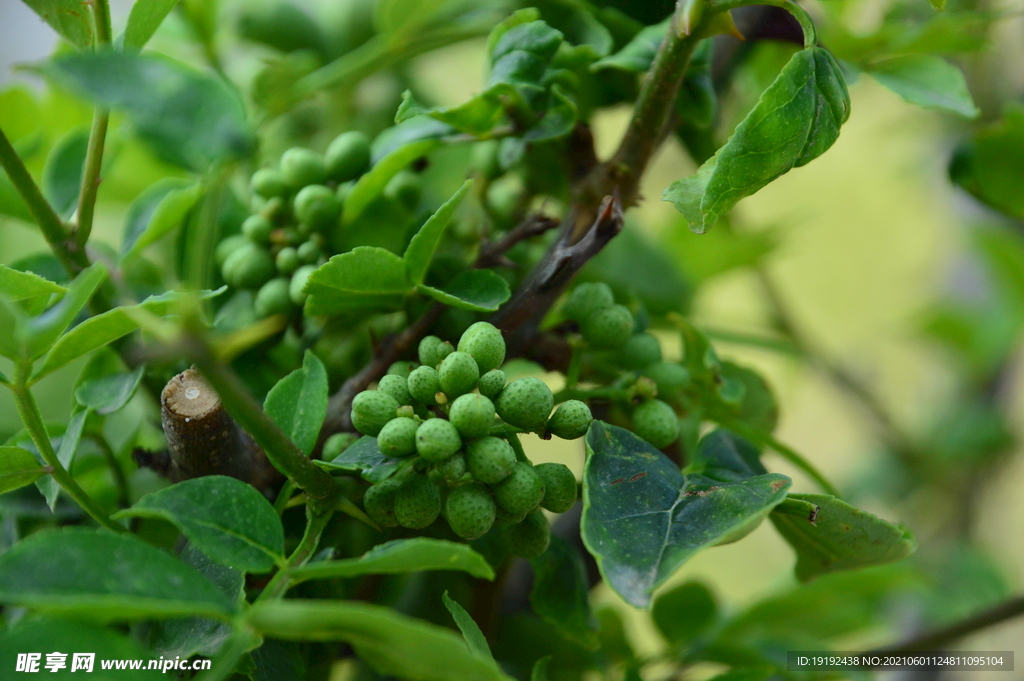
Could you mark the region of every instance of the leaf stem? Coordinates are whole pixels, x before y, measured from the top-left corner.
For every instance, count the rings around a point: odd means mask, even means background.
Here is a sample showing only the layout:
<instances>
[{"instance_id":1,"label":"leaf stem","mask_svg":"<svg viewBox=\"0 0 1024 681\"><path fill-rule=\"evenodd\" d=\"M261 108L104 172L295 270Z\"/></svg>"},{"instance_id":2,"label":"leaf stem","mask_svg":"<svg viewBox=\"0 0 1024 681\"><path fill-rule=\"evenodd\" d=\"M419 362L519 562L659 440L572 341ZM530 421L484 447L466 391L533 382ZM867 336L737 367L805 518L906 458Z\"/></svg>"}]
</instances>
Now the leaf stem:
<instances>
[{"instance_id":1,"label":"leaf stem","mask_svg":"<svg viewBox=\"0 0 1024 681\"><path fill-rule=\"evenodd\" d=\"M988 609L947 626L924 633L901 643L879 649L871 652L880 654L905 653L922 651L941 650L948 644L972 633L1016 617L1024 615L1024 594L1006 600Z\"/></svg>"},{"instance_id":2,"label":"leaf stem","mask_svg":"<svg viewBox=\"0 0 1024 681\"><path fill-rule=\"evenodd\" d=\"M299 544L287 560L286 566L275 575L255 601L276 599L282 596L292 584L291 574L293 570L306 564L316 549L323 532L332 515L330 511L316 515L307 506L307 524L302 538Z\"/></svg>"},{"instance_id":3,"label":"leaf stem","mask_svg":"<svg viewBox=\"0 0 1024 681\"><path fill-rule=\"evenodd\" d=\"M74 235L79 248L84 249L91 233L98 190L100 182L106 135L109 121L109 112L98 106L95 111L89 138L77 210L76 224Z\"/></svg>"},{"instance_id":4,"label":"leaf stem","mask_svg":"<svg viewBox=\"0 0 1024 681\"><path fill-rule=\"evenodd\" d=\"M290 479L285 481L280 490L274 504L274 508L278 515L282 515L288 504L295 489L294 483Z\"/></svg>"}]
</instances>

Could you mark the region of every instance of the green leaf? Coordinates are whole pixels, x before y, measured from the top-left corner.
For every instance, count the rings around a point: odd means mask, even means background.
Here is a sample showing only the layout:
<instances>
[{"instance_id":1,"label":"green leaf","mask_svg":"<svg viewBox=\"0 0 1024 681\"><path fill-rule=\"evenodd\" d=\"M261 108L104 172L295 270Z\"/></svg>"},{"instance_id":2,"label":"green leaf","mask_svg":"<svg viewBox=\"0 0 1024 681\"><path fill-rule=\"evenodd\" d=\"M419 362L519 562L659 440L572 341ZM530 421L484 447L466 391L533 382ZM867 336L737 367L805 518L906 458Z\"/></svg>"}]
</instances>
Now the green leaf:
<instances>
[{"instance_id":1,"label":"green leaf","mask_svg":"<svg viewBox=\"0 0 1024 681\"><path fill-rule=\"evenodd\" d=\"M205 188L200 184L177 178L165 178L155 183L139 195L129 206L121 249L121 262L137 255L146 247L180 226L201 197Z\"/></svg>"},{"instance_id":2,"label":"green leaf","mask_svg":"<svg viewBox=\"0 0 1024 681\"><path fill-rule=\"evenodd\" d=\"M977 118L979 111L973 101L963 74L960 69L940 57L932 55L904 55L873 63L868 67L868 71L877 81L909 103L926 108L951 112L969 118Z\"/></svg>"},{"instance_id":3,"label":"green leaf","mask_svg":"<svg viewBox=\"0 0 1024 681\"><path fill-rule=\"evenodd\" d=\"M448 610L462 634L471 653L483 659L489 660L494 664L494 659L486 639L478 625L461 605L449 597L448 592L444 591L442 598L445 606Z\"/></svg>"},{"instance_id":4,"label":"green leaf","mask_svg":"<svg viewBox=\"0 0 1024 681\"><path fill-rule=\"evenodd\" d=\"M753 444L736 434L723 428L717 428L702 437L687 470L718 480L733 481L745 479L768 473L760 460L760 452Z\"/></svg>"},{"instance_id":5,"label":"green leaf","mask_svg":"<svg viewBox=\"0 0 1024 681\"><path fill-rule=\"evenodd\" d=\"M1024 192L1019 191L1024 178L1024 106L1015 103L1007 106L1002 120L985 127L977 133L972 143L958 151L952 160L949 172L952 180L986 204L1013 217L1024 220Z\"/></svg>"},{"instance_id":6,"label":"green leaf","mask_svg":"<svg viewBox=\"0 0 1024 681\"><path fill-rule=\"evenodd\" d=\"M399 172L439 144L437 139L421 139L395 149L376 162L370 170L360 177L346 196L343 207L343 223L349 224L356 220L367 206L382 193L388 182Z\"/></svg>"},{"instance_id":7,"label":"green leaf","mask_svg":"<svg viewBox=\"0 0 1024 681\"><path fill-rule=\"evenodd\" d=\"M47 468L41 467L33 455L26 450L15 446L0 446L0 494L28 485L47 474Z\"/></svg>"},{"instance_id":8,"label":"green leaf","mask_svg":"<svg viewBox=\"0 0 1024 681\"><path fill-rule=\"evenodd\" d=\"M48 352L58 339L82 310L95 292L108 276L107 268L101 263L97 262L80 272L68 286L68 291L61 300L48 310L28 321L18 333L23 349L23 356L33 360Z\"/></svg>"},{"instance_id":9,"label":"green leaf","mask_svg":"<svg viewBox=\"0 0 1024 681\"><path fill-rule=\"evenodd\" d=\"M452 307L481 312L491 312L497 310L511 295L507 281L492 270L482 269L470 269L457 275L442 288L436 288L422 284L416 286L419 292Z\"/></svg>"},{"instance_id":10,"label":"green leaf","mask_svg":"<svg viewBox=\"0 0 1024 681\"><path fill-rule=\"evenodd\" d=\"M591 71L596 72L606 69L613 69L635 73L645 73L649 68L666 34L670 19L667 19L658 24L646 27L639 32L618 52L603 58L591 65Z\"/></svg>"},{"instance_id":11,"label":"green leaf","mask_svg":"<svg viewBox=\"0 0 1024 681\"><path fill-rule=\"evenodd\" d=\"M140 366L131 372L107 375L87 381L75 389L74 397L80 405L102 415L110 414L123 408L134 395L142 378L144 371L144 367Z\"/></svg>"},{"instance_id":12,"label":"green leaf","mask_svg":"<svg viewBox=\"0 0 1024 681\"><path fill-rule=\"evenodd\" d=\"M596 650L599 644L598 633L598 623L590 608L588 597L589 588L585 566L579 553L561 538L552 535L549 548L539 557L530 560L534 575L533 585L530 594L530 602L534 612L542 619L558 629L564 636L589 650Z\"/></svg>"},{"instance_id":13,"label":"green leaf","mask_svg":"<svg viewBox=\"0 0 1024 681\"><path fill-rule=\"evenodd\" d=\"M115 514L115 518L135 516L161 518L173 523L200 550L214 560L246 572L261 573L267 572L283 562L284 538L281 523L273 507L254 487L234 478L223 476L207 476L181 482L143 497L131 507Z\"/></svg>"},{"instance_id":14,"label":"green leaf","mask_svg":"<svg viewBox=\"0 0 1024 681\"><path fill-rule=\"evenodd\" d=\"M322 362L308 349L305 354L302 367L292 372L279 381L268 393L264 405L264 410L303 452L308 455L312 452L327 411L328 393L328 378Z\"/></svg>"},{"instance_id":15,"label":"green leaf","mask_svg":"<svg viewBox=\"0 0 1024 681\"><path fill-rule=\"evenodd\" d=\"M21 359L24 354L24 347L18 335L19 330L26 322L24 313L17 305L8 301L5 296L0 295L0 355L12 359Z\"/></svg>"},{"instance_id":16,"label":"green leaf","mask_svg":"<svg viewBox=\"0 0 1024 681\"><path fill-rule=\"evenodd\" d=\"M484 137L506 120L505 109L509 101L522 104L520 94L508 83L497 83L459 105L451 107L428 108L416 101L409 91L403 94L403 100L396 113L395 122L402 123L415 117L428 116L441 123L451 126L453 132L457 131L480 137Z\"/></svg>"},{"instance_id":17,"label":"green leaf","mask_svg":"<svg viewBox=\"0 0 1024 681\"><path fill-rule=\"evenodd\" d=\"M189 615L203 615L225 620L235 612L235 606L207 579L169 554L130 534L115 534L103 529L65 528L58 530L44 530L29 536L0 555L0 602L101 620L121 620Z\"/></svg>"},{"instance_id":18,"label":"green leaf","mask_svg":"<svg viewBox=\"0 0 1024 681\"><path fill-rule=\"evenodd\" d=\"M89 139L88 130L79 129L69 133L56 143L48 156L42 178L42 190L57 214L64 219L70 218L76 208L81 185Z\"/></svg>"},{"instance_id":19,"label":"green leaf","mask_svg":"<svg viewBox=\"0 0 1024 681\"><path fill-rule=\"evenodd\" d=\"M413 290L407 280L404 262L395 254L385 249L377 247L360 246L349 252L335 256L311 274L305 289L309 296L305 309L306 315L328 315L346 312L380 312L400 310L405 299Z\"/></svg>"},{"instance_id":20,"label":"green leaf","mask_svg":"<svg viewBox=\"0 0 1024 681\"><path fill-rule=\"evenodd\" d=\"M328 471L360 471L363 479L374 484L383 481L402 465L401 460L385 456L380 451L375 437L365 436L358 440L331 461L314 460L315 464Z\"/></svg>"},{"instance_id":21,"label":"green leaf","mask_svg":"<svg viewBox=\"0 0 1024 681\"><path fill-rule=\"evenodd\" d=\"M64 294L67 289L32 272L25 272L14 269L0 263L0 292L9 300L13 302L30 299L40 296L49 296L53 294Z\"/></svg>"},{"instance_id":22,"label":"green leaf","mask_svg":"<svg viewBox=\"0 0 1024 681\"><path fill-rule=\"evenodd\" d=\"M784 499L791 482L786 476L775 474L760 475L736 482L719 481L697 474L685 475L663 454L627 430L595 420L586 437L587 453L583 489L584 509L580 529L587 548L595 557L606 582L629 603L641 608L649 605L651 592L671 576L679 566L700 549L726 542L757 523Z\"/></svg>"},{"instance_id":23,"label":"green leaf","mask_svg":"<svg viewBox=\"0 0 1024 681\"><path fill-rule=\"evenodd\" d=\"M254 138L241 101L222 79L196 70L164 57L130 52L101 51L89 53L62 54L46 64L45 72L95 102L112 109L125 111L137 134L150 145L161 159L187 169L203 172L214 162L225 159L247 157L254 149Z\"/></svg>"},{"instance_id":24,"label":"green leaf","mask_svg":"<svg viewBox=\"0 0 1024 681\"><path fill-rule=\"evenodd\" d=\"M306 600L291 599L257 602L246 613L247 622L258 632L268 637L289 640L310 640L315 641L342 640L350 643L358 656L379 674L390 675L411 681L506 681L510 680L494 664L470 652L461 636L448 629L406 616L388 607L351 601Z\"/></svg>"},{"instance_id":25,"label":"green leaf","mask_svg":"<svg viewBox=\"0 0 1024 681\"><path fill-rule=\"evenodd\" d=\"M537 20L511 26L498 37L490 51L491 68L487 84L504 83L531 86L538 86L543 77L548 65L562 43L564 35L541 20Z\"/></svg>"},{"instance_id":26,"label":"green leaf","mask_svg":"<svg viewBox=\"0 0 1024 681\"><path fill-rule=\"evenodd\" d=\"M154 656L129 637L98 625L67 619L51 617L25 617L0 635L0 663L2 669L14 671L18 655L30 651L43 653L37 669L49 678L73 680L77 678L103 677L108 673L101 670L100 660L148 660ZM156 672L143 670L134 671L126 669L110 673L109 677L132 681L154 678ZM46 652L60 651L68 654L65 668L53 673L46 669ZM75 652L96 654L91 674L82 669L72 670Z\"/></svg>"},{"instance_id":27,"label":"green leaf","mask_svg":"<svg viewBox=\"0 0 1024 681\"><path fill-rule=\"evenodd\" d=\"M526 142L538 142L555 139L568 135L574 127L578 117L578 110L576 105L557 84L553 84L550 90L549 103L536 123L522 135L522 140Z\"/></svg>"},{"instance_id":28,"label":"green leaf","mask_svg":"<svg viewBox=\"0 0 1024 681\"><path fill-rule=\"evenodd\" d=\"M61 438L56 453L57 458L65 470L70 471L81 437L87 419L89 414L88 410L83 410L72 416ZM54 478L48 476L37 480L36 485L46 500L51 511L55 510L59 494L61 488Z\"/></svg>"},{"instance_id":29,"label":"green leaf","mask_svg":"<svg viewBox=\"0 0 1024 681\"><path fill-rule=\"evenodd\" d=\"M547 669L552 659L552 655L547 655L537 660L534 665L531 674L531 681L548 681Z\"/></svg>"},{"instance_id":30,"label":"green leaf","mask_svg":"<svg viewBox=\"0 0 1024 681\"><path fill-rule=\"evenodd\" d=\"M738 404L732 406L737 418L756 430L766 433L773 432L778 422L779 414L778 406L771 388L762 376L753 370L724 360L721 364L721 377L742 387L742 397Z\"/></svg>"},{"instance_id":31,"label":"green leaf","mask_svg":"<svg viewBox=\"0 0 1024 681\"><path fill-rule=\"evenodd\" d=\"M403 256L408 280L413 284L422 284L434 254L443 234L455 211L461 203L472 184L472 180L467 180L454 195L431 215L416 234L412 238Z\"/></svg>"},{"instance_id":32,"label":"green leaf","mask_svg":"<svg viewBox=\"0 0 1024 681\"><path fill-rule=\"evenodd\" d=\"M80 0L22 0L61 36L80 49L85 49L92 46L94 33L92 12L81 4Z\"/></svg>"},{"instance_id":33,"label":"green leaf","mask_svg":"<svg viewBox=\"0 0 1024 681\"><path fill-rule=\"evenodd\" d=\"M698 582L687 582L659 595L655 600L652 610L652 619L665 640L672 646L677 648L691 644L699 637L708 632L717 619L717 604L713 595L706 586Z\"/></svg>"},{"instance_id":34,"label":"green leaf","mask_svg":"<svg viewBox=\"0 0 1024 681\"><path fill-rule=\"evenodd\" d=\"M481 555L465 544L423 537L394 540L378 545L362 556L355 558L314 562L293 570L291 574L296 583L313 579L324 579L348 577L370 574L388 574L438 570L459 570L481 579L493 580L495 576L494 570Z\"/></svg>"},{"instance_id":35,"label":"green leaf","mask_svg":"<svg viewBox=\"0 0 1024 681\"><path fill-rule=\"evenodd\" d=\"M796 576L800 581L807 581L825 573L855 569L897 561L909 556L917 547L909 531L863 510L858 509L830 495L820 494L792 494L770 515L777 529L797 553Z\"/></svg>"},{"instance_id":36,"label":"green leaf","mask_svg":"<svg viewBox=\"0 0 1024 681\"><path fill-rule=\"evenodd\" d=\"M757 103L723 147L692 176L673 183L663 192L663 200L670 201L686 218L695 232L702 233L709 229L741 199L754 193L793 168L804 165L826 151L838 137L840 126L849 116L849 97L841 70L834 58L824 49L815 47L799 51L790 60L773 83L763 92Z\"/></svg>"},{"instance_id":37,"label":"green leaf","mask_svg":"<svg viewBox=\"0 0 1024 681\"><path fill-rule=\"evenodd\" d=\"M494 51L500 39L511 29L517 26L539 20L541 17L540 10L530 7L517 10L497 24L489 33L486 45L486 54L491 55Z\"/></svg>"},{"instance_id":38,"label":"green leaf","mask_svg":"<svg viewBox=\"0 0 1024 681\"><path fill-rule=\"evenodd\" d=\"M130 12L124 34L124 46L141 49L153 35L167 16L177 4L178 0L135 0Z\"/></svg>"}]
</instances>

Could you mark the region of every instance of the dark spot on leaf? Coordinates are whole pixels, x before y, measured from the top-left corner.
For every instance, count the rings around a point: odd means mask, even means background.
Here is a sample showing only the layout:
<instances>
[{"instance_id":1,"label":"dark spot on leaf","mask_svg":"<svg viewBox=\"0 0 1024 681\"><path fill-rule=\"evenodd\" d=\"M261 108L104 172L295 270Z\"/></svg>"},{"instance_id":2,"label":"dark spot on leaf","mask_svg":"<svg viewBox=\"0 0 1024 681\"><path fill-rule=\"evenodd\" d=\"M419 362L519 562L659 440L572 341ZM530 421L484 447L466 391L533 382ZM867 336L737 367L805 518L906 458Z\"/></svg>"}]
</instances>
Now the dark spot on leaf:
<instances>
[{"instance_id":1,"label":"dark spot on leaf","mask_svg":"<svg viewBox=\"0 0 1024 681\"><path fill-rule=\"evenodd\" d=\"M777 491L786 485L786 481L779 480L771 483L772 491Z\"/></svg>"},{"instance_id":2,"label":"dark spot on leaf","mask_svg":"<svg viewBox=\"0 0 1024 681\"><path fill-rule=\"evenodd\" d=\"M705 490L688 490L682 495L685 497L689 497L696 496L703 497L720 488L717 486L712 486Z\"/></svg>"},{"instance_id":3,"label":"dark spot on leaf","mask_svg":"<svg viewBox=\"0 0 1024 681\"><path fill-rule=\"evenodd\" d=\"M624 482L627 480L624 478L620 478L615 480L610 483L610 487Z\"/></svg>"},{"instance_id":4,"label":"dark spot on leaf","mask_svg":"<svg viewBox=\"0 0 1024 681\"><path fill-rule=\"evenodd\" d=\"M632 482L640 479L646 476L648 472L641 472L629 478L629 482Z\"/></svg>"}]
</instances>

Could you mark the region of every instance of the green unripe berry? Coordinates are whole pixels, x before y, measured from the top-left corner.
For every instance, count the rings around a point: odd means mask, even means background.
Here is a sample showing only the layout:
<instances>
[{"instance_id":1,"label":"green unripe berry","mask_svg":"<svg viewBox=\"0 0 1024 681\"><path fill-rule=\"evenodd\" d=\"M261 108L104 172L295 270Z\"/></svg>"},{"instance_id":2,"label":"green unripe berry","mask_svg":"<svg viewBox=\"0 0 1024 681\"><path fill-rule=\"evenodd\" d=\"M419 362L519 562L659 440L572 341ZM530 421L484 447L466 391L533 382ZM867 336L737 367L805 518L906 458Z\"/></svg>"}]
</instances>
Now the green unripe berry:
<instances>
[{"instance_id":1,"label":"green unripe berry","mask_svg":"<svg viewBox=\"0 0 1024 681\"><path fill-rule=\"evenodd\" d=\"M495 525L503 527L513 526L522 522L527 514L513 514L504 509L500 506L496 506Z\"/></svg>"},{"instance_id":2,"label":"green unripe berry","mask_svg":"<svg viewBox=\"0 0 1024 681\"><path fill-rule=\"evenodd\" d=\"M412 211L418 206L422 193L422 184L420 176L410 171L400 171L388 182L383 191L384 196L388 199L399 204Z\"/></svg>"},{"instance_id":3,"label":"green unripe berry","mask_svg":"<svg viewBox=\"0 0 1024 681\"><path fill-rule=\"evenodd\" d=\"M322 452L322 459L325 461L332 461L360 438L356 434L347 432L333 434L325 441Z\"/></svg>"},{"instance_id":4,"label":"green unripe berry","mask_svg":"<svg viewBox=\"0 0 1024 681\"><path fill-rule=\"evenodd\" d=\"M671 406L665 402L656 399L642 403L635 408L633 415L633 428L635 433L655 447L661 449L675 442L679 435L679 420Z\"/></svg>"},{"instance_id":5,"label":"green unripe berry","mask_svg":"<svg viewBox=\"0 0 1024 681\"><path fill-rule=\"evenodd\" d=\"M481 321L473 324L463 333L458 343L457 350L461 352L466 352L476 360L481 374L501 366L504 361L506 350L506 346L500 331L490 323Z\"/></svg>"},{"instance_id":6,"label":"green unripe berry","mask_svg":"<svg viewBox=\"0 0 1024 681\"><path fill-rule=\"evenodd\" d=\"M522 522L508 529L508 547L511 554L525 558L536 558L543 554L547 549L550 543L550 526L542 511L535 511L525 516Z\"/></svg>"},{"instance_id":7,"label":"green unripe berry","mask_svg":"<svg viewBox=\"0 0 1024 681\"><path fill-rule=\"evenodd\" d=\"M648 333L639 333L631 336L621 348L619 356L621 367L632 370L639 370L662 360L662 353L660 344L656 337Z\"/></svg>"},{"instance_id":8,"label":"green unripe berry","mask_svg":"<svg viewBox=\"0 0 1024 681\"><path fill-rule=\"evenodd\" d=\"M631 312L625 307L621 305L614 305L591 312L581 323L581 330L583 337L593 348L602 349L614 349L622 347L631 337L633 329L633 317Z\"/></svg>"},{"instance_id":9,"label":"green unripe berry","mask_svg":"<svg viewBox=\"0 0 1024 681\"><path fill-rule=\"evenodd\" d=\"M490 399L482 395L474 393L468 393L457 398L452 404L449 410L449 419L464 439L485 437L494 423L495 413L494 405Z\"/></svg>"},{"instance_id":10,"label":"green unripe berry","mask_svg":"<svg viewBox=\"0 0 1024 681\"><path fill-rule=\"evenodd\" d=\"M497 484L509 476L512 472L516 463L516 456L514 450L508 442L498 437L488 436L472 442L467 446L466 459L467 468L475 480L489 484Z\"/></svg>"},{"instance_id":11,"label":"green unripe berry","mask_svg":"<svg viewBox=\"0 0 1024 681\"><path fill-rule=\"evenodd\" d=\"M614 302L614 296L609 286L601 281L597 283L584 283L577 286L562 306L562 312L568 318L581 323L595 311L612 306Z\"/></svg>"},{"instance_id":12,"label":"green unripe berry","mask_svg":"<svg viewBox=\"0 0 1024 681\"><path fill-rule=\"evenodd\" d=\"M326 166L322 155L309 149L298 147L293 147L284 152L280 161L280 168L281 176L286 186L295 191L309 185L322 184L326 178Z\"/></svg>"},{"instance_id":13,"label":"green unripe berry","mask_svg":"<svg viewBox=\"0 0 1024 681\"><path fill-rule=\"evenodd\" d=\"M499 369L492 369L481 376L478 382L478 388L481 394L493 400L498 396L505 387L506 379L505 373Z\"/></svg>"},{"instance_id":14,"label":"green unripe berry","mask_svg":"<svg viewBox=\"0 0 1024 681\"><path fill-rule=\"evenodd\" d=\"M287 275L294 273L300 263L296 249L289 246L281 249L276 256L275 261L279 273Z\"/></svg>"},{"instance_id":15,"label":"green unripe berry","mask_svg":"<svg viewBox=\"0 0 1024 681\"><path fill-rule=\"evenodd\" d=\"M589 406L580 400L569 400L559 405L547 422L547 430L559 438L569 440L583 437L586 433L593 418Z\"/></svg>"},{"instance_id":16,"label":"green unripe berry","mask_svg":"<svg viewBox=\"0 0 1024 681\"><path fill-rule=\"evenodd\" d=\"M672 362L658 362L644 368L643 373L654 381L657 387L658 397L663 400L672 403L676 402L683 397L684 391L690 383L691 378L688 370L680 364Z\"/></svg>"},{"instance_id":17,"label":"green unripe berry","mask_svg":"<svg viewBox=\"0 0 1024 681\"><path fill-rule=\"evenodd\" d=\"M418 423L411 418L399 417L391 420L383 426L377 437L378 450L386 456L398 458L410 455L416 450L416 435Z\"/></svg>"},{"instance_id":18,"label":"green unripe berry","mask_svg":"<svg viewBox=\"0 0 1024 681\"><path fill-rule=\"evenodd\" d=\"M228 257L249 240L242 234L236 234L227 237L220 241L215 249L214 258L216 265L222 268Z\"/></svg>"},{"instance_id":19,"label":"green unripe berry","mask_svg":"<svg viewBox=\"0 0 1024 681\"><path fill-rule=\"evenodd\" d=\"M370 140L365 134L359 131L349 131L341 134L332 141L325 152L325 162L329 178L338 182L345 182L356 178L369 166L371 158L370 151Z\"/></svg>"},{"instance_id":20,"label":"green unripe berry","mask_svg":"<svg viewBox=\"0 0 1024 681\"><path fill-rule=\"evenodd\" d=\"M395 375L407 378L418 366L415 362L406 360L402 360L392 363L388 368L387 375Z\"/></svg>"},{"instance_id":21,"label":"green unripe berry","mask_svg":"<svg viewBox=\"0 0 1024 681\"><path fill-rule=\"evenodd\" d=\"M395 503L397 493L401 486L401 482L392 477L374 485L367 489L363 498L363 506L368 516L376 523L382 527L397 527L399 523L395 514Z\"/></svg>"},{"instance_id":22,"label":"green unripe berry","mask_svg":"<svg viewBox=\"0 0 1024 681\"><path fill-rule=\"evenodd\" d=\"M257 289L272 278L276 273L274 262L269 253L264 249L250 241L241 245L227 257L222 268L222 274L225 282L232 287L247 289Z\"/></svg>"},{"instance_id":23,"label":"green unripe berry","mask_svg":"<svg viewBox=\"0 0 1024 681\"><path fill-rule=\"evenodd\" d=\"M498 156L498 140L488 140L473 144L471 158L471 167L487 179L493 180L501 174L501 169Z\"/></svg>"},{"instance_id":24,"label":"green unripe berry","mask_svg":"<svg viewBox=\"0 0 1024 681\"><path fill-rule=\"evenodd\" d=\"M283 196L287 190L282 177L280 173L276 170L268 168L264 168L256 171L252 176L250 184L251 190L258 195L268 199Z\"/></svg>"},{"instance_id":25,"label":"green unripe berry","mask_svg":"<svg viewBox=\"0 0 1024 681\"><path fill-rule=\"evenodd\" d=\"M313 264L321 257L321 251L319 247L314 241L310 240L300 244L297 250L297 254L300 262L307 264Z\"/></svg>"},{"instance_id":26,"label":"green unripe berry","mask_svg":"<svg viewBox=\"0 0 1024 681\"><path fill-rule=\"evenodd\" d=\"M494 487L494 496L498 504L506 510L513 514L526 513L537 507L545 496L545 490L543 482L532 466L523 462L517 462L514 466L511 474Z\"/></svg>"},{"instance_id":27,"label":"green unripe berry","mask_svg":"<svg viewBox=\"0 0 1024 681\"><path fill-rule=\"evenodd\" d=\"M420 366L413 370L407 379L408 389L412 397L420 402L430 405L436 404L436 396L440 389L439 375L437 370L430 366Z\"/></svg>"},{"instance_id":28,"label":"green unripe berry","mask_svg":"<svg viewBox=\"0 0 1024 681\"><path fill-rule=\"evenodd\" d=\"M416 433L416 450L423 459L433 462L441 462L454 454L462 447L462 440L455 426L449 421L439 418L431 418L420 424Z\"/></svg>"},{"instance_id":29,"label":"green unripe berry","mask_svg":"<svg viewBox=\"0 0 1024 681\"><path fill-rule=\"evenodd\" d=\"M554 513L563 513L569 510L575 503L577 496L577 483L574 475L567 466L557 463L543 463L534 467L534 471L538 474L544 486L545 492L540 506Z\"/></svg>"},{"instance_id":30,"label":"green unripe berry","mask_svg":"<svg viewBox=\"0 0 1024 681\"><path fill-rule=\"evenodd\" d=\"M351 417L352 424L357 430L365 435L376 437L384 426L395 417L399 404L389 394L376 390L366 390L356 395L352 402Z\"/></svg>"},{"instance_id":31,"label":"green unripe berry","mask_svg":"<svg viewBox=\"0 0 1024 681\"><path fill-rule=\"evenodd\" d=\"M553 406L553 396L550 389L544 382L535 377L526 377L514 381L506 386L497 398L496 407L498 415L509 424L527 431L538 431L544 427Z\"/></svg>"},{"instance_id":32,"label":"green unripe berry","mask_svg":"<svg viewBox=\"0 0 1024 681\"><path fill-rule=\"evenodd\" d=\"M267 218L260 214L255 214L246 218L241 227L242 233L251 241L256 244L264 245L269 242L271 232L273 231L273 225Z\"/></svg>"},{"instance_id":33,"label":"green unripe berry","mask_svg":"<svg viewBox=\"0 0 1024 681\"><path fill-rule=\"evenodd\" d=\"M471 540L481 537L489 531L494 522L496 511L495 503L490 493L482 483L476 482L471 482L457 487L449 494L445 504L446 518L453 532L464 539Z\"/></svg>"},{"instance_id":34,"label":"green unripe berry","mask_svg":"<svg viewBox=\"0 0 1024 681\"><path fill-rule=\"evenodd\" d=\"M292 300L296 305L302 306L308 296L304 289L311 275L317 268L312 265L305 265L298 268L292 276L289 288L289 293Z\"/></svg>"},{"instance_id":35,"label":"green unripe berry","mask_svg":"<svg viewBox=\"0 0 1024 681\"><path fill-rule=\"evenodd\" d=\"M504 178L489 185L486 195L486 202L500 226L510 226L515 219L525 199L523 188L520 183L512 178Z\"/></svg>"},{"instance_id":36,"label":"green unripe berry","mask_svg":"<svg viewBox=\"0 0 1024 681\"><path fill-rule=\"evenodd\" d=\"M435 468L445 481L451 483L458 481L464 476L467 470L467 466L465 456L461 453L456 453L443 461L435 464Z\"/></svg>"},{"instance_id":37,"label":"green unripe berry","mask_svg":"<svg viewBox=\"0 0 1024 681\"><path fill-rule=\"evenodd\" d=\"M478 366L475 359L467 353L455 351L443 359L439 369L439 377L441 390L451 399L470 392L476 385L480 375Z\"/></svg>"},{"instance_id":38,"label":"green unripe berry","mask_svg":"<svg viewBox=\"0 0 1024 681\"><path fill-rule=\"evenodd\" d=\"M295 197L293 206L296 218L304 225L315 231L322 231L327 230L335 226L341 213L342 207L335 194L331 189L323 185L309 185L300 190Z\"/></svg>"},{"instance_id":39,"label":"green unripe berry","mask_svg":"<svg viewBox=\"0 0 1024 681\"><path fill-rule=\"evenodd\" d=\"M397 374L389 374L382 377L378 383L378 390L386 393L393 397L399 405L412 405L412 397L409 391L408 386L407 379Z\"/></svg>"},{"instance_id":40,"label":"green unripe berry","mask_svg":"<svg viewBox=\"0 0 1024 681\"><path fill-rule=\"evenodd\" d=\"M401 526L412 529L421 529L430 525L441 512L441 497L436 485L424 474L415 474L403 483L395 495L395 517Z\"/></svg>"},{"instance_id":41,"label":"green unripe berry","mask_svg":"<svg viewBox=\"0 0 1024 681\"><path fill-rule=\"evenodd\" d=\"M428 336L420 341L418 348L418 357L421 364L428 366L435 367L439 364L450 354L455 350L452 344L435 336Z\"/></svg>"},{"instance_id":42,"label":"green unripe berry","mask_svg":"<svg viewBox=\"0 0 1024 681\"><path fill-rule=\"evenodd\" d=\"M278 277L269 281L260 288L255 297L254 308L257 315L261 317L267 317L279 314L289 314L294 307L289 293L290 279L283 277Z\"/></svg>"}]
</instances>

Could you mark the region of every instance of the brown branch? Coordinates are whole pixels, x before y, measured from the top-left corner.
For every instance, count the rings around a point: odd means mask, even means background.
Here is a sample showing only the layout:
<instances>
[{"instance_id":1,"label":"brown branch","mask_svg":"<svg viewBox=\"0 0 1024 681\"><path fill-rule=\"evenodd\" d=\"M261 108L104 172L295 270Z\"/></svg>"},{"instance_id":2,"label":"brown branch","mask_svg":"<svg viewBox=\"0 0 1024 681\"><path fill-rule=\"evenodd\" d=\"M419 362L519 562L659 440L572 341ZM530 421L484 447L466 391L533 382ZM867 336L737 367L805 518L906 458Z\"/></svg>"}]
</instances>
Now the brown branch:
<instances>
[{"instance_id":1,"label":"brown branch","mask_svg":"<svg viewBox=\"0 0 1024 681\"><path fill-rule=\"evenodd\" d=\"M1018 596L1009 599L990 608L953 624L921 634L901 643L875 650L871 654L886 654L941 650L949 644L970 634L1019 616L1024 615L1024 596Z\"/></svg>"},{"instance_id":2,"label":"brown branch","mask_svg":"<svg viewBox=\"0 0 1024 681\"><path fill-rule=\"evenodd\" d=\"M522 241L538 236L559 226L560 220L542 215L531 215L515 227L507 232L499 239L483 244L474 267L481 268L500 266L506 266L510 264L504 256L511 248Z\"/></svg>"}]
</instances>

